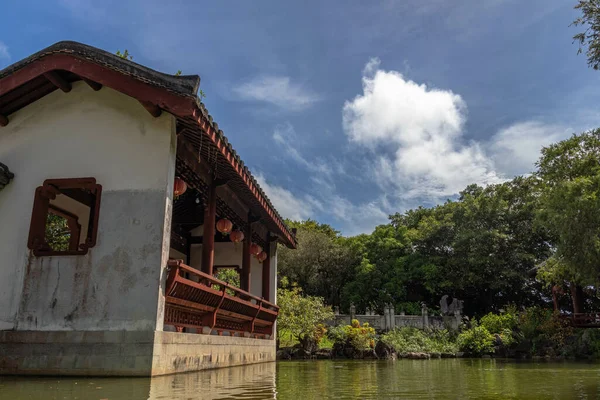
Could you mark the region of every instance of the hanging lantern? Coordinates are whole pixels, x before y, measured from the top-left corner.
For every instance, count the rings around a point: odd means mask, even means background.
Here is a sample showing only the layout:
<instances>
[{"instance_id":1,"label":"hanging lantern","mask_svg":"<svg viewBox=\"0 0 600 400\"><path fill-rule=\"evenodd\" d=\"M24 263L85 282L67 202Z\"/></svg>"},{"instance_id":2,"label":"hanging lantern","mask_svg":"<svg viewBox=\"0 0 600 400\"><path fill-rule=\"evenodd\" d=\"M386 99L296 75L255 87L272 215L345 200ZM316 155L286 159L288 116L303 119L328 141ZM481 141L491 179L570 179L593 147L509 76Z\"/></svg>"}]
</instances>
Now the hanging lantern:
<instances>
[{"instance_id":1,"label":"hanging lantern","mask_svg":"<svg viewBox=\"0 0 600 400\"><path fill-rule=\"evenodd\" d=\"M216 225L217 230L221 233L227 235L231 233L232 231L233 226L231 221L225 218L219 220Z\"/></svg>"},{"instance_id":2,"label":"hanging lantern","mask_svg":"<svg viewBox=\"0 0 600 400\"><path fill-rule=\"evenodd\" d=\"M235 243L237 243L241 242L244 238L244 234L242 231L236 230L234 231L232 231L230 235L230 240Z\"/></svg>"},{"instance_id":3,"label":"hanging lantern","mask_svg":"<svg viewBox=\"0 0 600 400\"><path fill-rule=\"evenodd\" d=\"M252 243L249 250L251 254L256 256L262 252L262 247L255 243Z\"/></svg>"},{"instance_id":4,"label":"hanging lantern","mask_svg":"<svg viewBox=\"0 0 600 400\"><path fill-rule=\"evenodd\" d=\"M173 193L175 198L179 197L181 195L186 192L187 188L187 185L185 181L178 177L175 177L174 184L174 189Z\"/></svg>"},{"instance_id":5,"label":"hanging lantern","mask_svg":"<svg viewBox=\"0 0 600 400\"><path fill-rule=\"evenodd\" d=\"M267 258L267 253L265 251L261 251L256 257L259 262L264 262Z\"/></svg>"}]
</instances>

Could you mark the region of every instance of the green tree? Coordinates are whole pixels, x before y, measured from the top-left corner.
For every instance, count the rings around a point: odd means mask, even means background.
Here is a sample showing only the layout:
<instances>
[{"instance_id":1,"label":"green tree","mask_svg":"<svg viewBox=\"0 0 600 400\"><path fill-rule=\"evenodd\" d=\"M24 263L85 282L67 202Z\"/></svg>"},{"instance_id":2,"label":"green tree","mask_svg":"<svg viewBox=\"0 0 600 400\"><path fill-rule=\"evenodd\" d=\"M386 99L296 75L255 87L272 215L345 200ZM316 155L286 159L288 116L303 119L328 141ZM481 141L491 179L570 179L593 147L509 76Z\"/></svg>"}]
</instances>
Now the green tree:
<instances>
[{"instance_id":1,"label":"green tree","mask_svg":"<svg viewBox=\"0 0 600 400\"><path fill-rule=\"evenodd\" d=\"M71 233L66 219L52 213L48 213L46 221L45 236L46 241L50 248L55 251L68 251L71 237Z\"/></svg>"},{"instance_id":2,"label":"green tree","mask_svg":"<svg viewBox=\"0 0 600 400\"><path fill-rule=\"evenodd\" d=\"M302 344L304 348L310 349L316 346L318 339L317 335L321 334L319 326L332 319L334 315L332 309L324 304L323 298L314 296L310 296L303 294L301 288L294 285L287 287L285 278L282 283L284 286L278 289L277 296L277 301L280 308L277 324L279 336L283 332L289 333Z\"/></svg>"},{"instance_id":3,"label":"green tree","mask_svg":"<svg viewBox=\"0 0 600 400\"><path fill-rule=\"evenodd\" d=\"M347 239L339 237L339 233L328 225L319 224L311 220L301 222L293 222L289 224L298 230L296 236L298 243L297 249L291 250L281 246L278 251L278 272L280 277L287 277L290 281L295 282L301 287L306 294L323 297L330 304L339 304L340 294L343 286L349 278L355 258L350 247L345 245Z\"/></svg>"},{"instance_id":4,"label":"green tree","mask_svg":"<svg viewBox=\"0 0 600 400\"><path fill-rule=\"evenodd\" d=\"M585 28L583 32L578 33L572 38L579 44L578 55L585 50L589 66L596 70L600 69L600 0L580 0L574 9L581 10L582 15L573 21L572 25L579 27Z\"/></svg>"},{"instance_id":5,"label":"green tree","mask_svg":"<svg viewBox=\"0 0 600 400\"><path fill-rule=\"evenodd\" d=\"M537 164L538 170L537 174L543 183L538 214L538 222L551 232L554 238L555 261L542 270L546 275L570 281L574 312L583 311L582 285L598 283L600 276L600 191L600 129L595 129L572 137L542 149L542 155Z\"/></svg>"}]
</instances>

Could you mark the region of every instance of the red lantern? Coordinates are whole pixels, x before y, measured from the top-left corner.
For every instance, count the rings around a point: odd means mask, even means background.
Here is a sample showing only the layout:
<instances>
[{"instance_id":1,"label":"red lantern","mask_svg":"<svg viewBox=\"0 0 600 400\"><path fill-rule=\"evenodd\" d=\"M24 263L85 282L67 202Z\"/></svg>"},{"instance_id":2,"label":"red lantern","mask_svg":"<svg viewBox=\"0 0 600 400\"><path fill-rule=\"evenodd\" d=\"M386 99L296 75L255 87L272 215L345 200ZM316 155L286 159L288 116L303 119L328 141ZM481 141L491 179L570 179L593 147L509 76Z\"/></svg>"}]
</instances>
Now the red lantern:
<instances>
[{"instance_id":1,"label":"red lantern","mask_svg":"<svg viewBox=\"0 0 600 400\"><path fill-rule=\"evenodd\" d=\"M258 261L260 262L264 262L267 258L267 253L264 251L263 251L256 256Z\"/></svg>"},{"instance_id":2,"label":"red lantern","mask_svg":"<svg viewBox=\"0 0 600 400\"><path fill-rule=\"evenodd\" d=\"M174 189L173 193L176 198L185 193L187 189L187 185L185 181L178 177L176 177L174 181Z\"/></svg>"},{"instance_id":3,"label":"red lantern","mask_svg":"<svg viewBox=\"0 0 600 400\"><path fill-rule=\"evenodd\" d=\"M221 219L217 222L216 227L219 232L223 234L230 234L232 231L233 226L231 221L225 218L226 219Z\"/></svg>"},{"instance_id":4,"label":"red lantern","mask_svg":"<svg viewBox=\"0 0 600 400\"><path fill-rule=\"evenodd\" d=\"M262 248L258 245L256 243L252 243L249 250L251 254L256 256L262 252Z\"/></svg>"},{"instance_id":5,"label":"red lantern","mask_svg":"<svg viewBox=\"0 0 600 400\"><path fill-rule=\"evenodd\" d=\"M244 238L244 234L242 231L236 230L234 231L232 231L230 235L230 238L232 242L237 243L241 242Z\"/></svg>"}]
</instances>

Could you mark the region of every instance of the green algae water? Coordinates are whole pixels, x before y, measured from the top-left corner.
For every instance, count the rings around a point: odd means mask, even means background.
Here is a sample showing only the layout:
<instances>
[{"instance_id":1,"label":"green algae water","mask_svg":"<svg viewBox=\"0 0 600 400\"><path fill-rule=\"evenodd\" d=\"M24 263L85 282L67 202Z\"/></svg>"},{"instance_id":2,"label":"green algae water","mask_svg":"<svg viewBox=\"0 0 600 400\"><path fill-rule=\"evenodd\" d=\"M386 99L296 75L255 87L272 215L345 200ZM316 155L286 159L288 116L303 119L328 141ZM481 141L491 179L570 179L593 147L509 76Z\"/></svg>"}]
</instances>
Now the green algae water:
<instances>
[{"instance_id":1,"label":"green algae water","mask_svg":"<svg viewBox=\"0 0 600 400\"><path fill-rule=\"evenodd\" d=\"M0 377L0 399L79 399L83 400L190 399L299 399L303 400L318 399L600 399L600 364L564 362L521 362L498 360L440 359L436 360L361 361L316 361L271 363L151 378L26 378Z\"/></svg>"}]
</instances>

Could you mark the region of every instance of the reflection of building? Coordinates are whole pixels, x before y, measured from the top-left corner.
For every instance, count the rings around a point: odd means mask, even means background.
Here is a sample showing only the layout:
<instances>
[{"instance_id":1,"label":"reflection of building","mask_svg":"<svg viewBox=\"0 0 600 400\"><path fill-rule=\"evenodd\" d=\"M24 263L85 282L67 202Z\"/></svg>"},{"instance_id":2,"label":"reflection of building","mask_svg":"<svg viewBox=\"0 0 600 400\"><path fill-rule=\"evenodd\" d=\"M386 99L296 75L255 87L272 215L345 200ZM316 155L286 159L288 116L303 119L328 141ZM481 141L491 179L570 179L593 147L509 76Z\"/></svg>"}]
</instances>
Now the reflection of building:
<instances>
[{"instance_id":1,"label":"reflection of building","mask_svg":"<svg viewBox=\"0 0 600 400\"><path fill-rule=\"evenodd\" d=\"M76 43L61 42L0 71L0 159L14 175L0 193L0 373L142 375L154 375L273 360L275 356L273 329L278 310L275 304L276 280L276 242L295 248L295 238L196 95L199 84L198 76L174 76L162 74L98 49ZM213 277L216 268L232 268L240 272L241 289L231 287Z\"/></svg>"}]
</instances>

